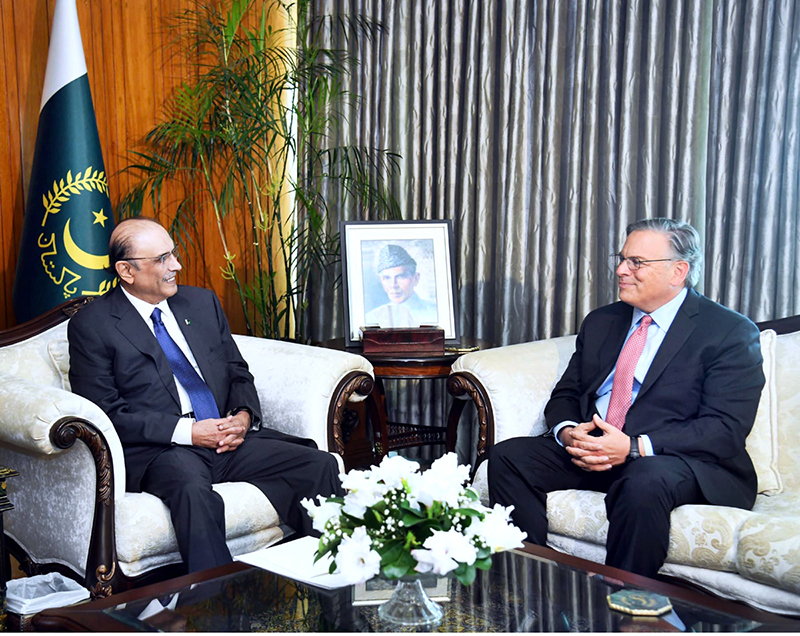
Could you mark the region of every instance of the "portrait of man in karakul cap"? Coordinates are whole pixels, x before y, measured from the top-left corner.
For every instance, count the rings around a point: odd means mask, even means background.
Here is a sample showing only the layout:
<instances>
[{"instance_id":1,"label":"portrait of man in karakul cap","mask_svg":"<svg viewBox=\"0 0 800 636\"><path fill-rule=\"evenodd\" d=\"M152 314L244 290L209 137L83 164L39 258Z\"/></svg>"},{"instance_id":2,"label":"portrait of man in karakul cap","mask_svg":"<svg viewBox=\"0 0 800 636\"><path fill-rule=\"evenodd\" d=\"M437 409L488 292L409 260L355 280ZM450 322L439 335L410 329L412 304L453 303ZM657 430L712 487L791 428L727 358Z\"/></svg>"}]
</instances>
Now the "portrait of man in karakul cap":
<instances>
[{"instance_id":1,"label":"portrait of man in karakul cap","mask_svg":"<svg viewBox=\"0 0 800 636\"><path fill-rule=\"evenodd\" d=\"M417 262L401 245L387 244L378 253L376 264L376 272L389 301L367 313L365 319L367 326L376 324L382 327L417 327L421 325L436 325L438 321L438 312L436 303L420 298L415 290L420 280L420 274L417 270Z\"/></svg>"}]
</instances>

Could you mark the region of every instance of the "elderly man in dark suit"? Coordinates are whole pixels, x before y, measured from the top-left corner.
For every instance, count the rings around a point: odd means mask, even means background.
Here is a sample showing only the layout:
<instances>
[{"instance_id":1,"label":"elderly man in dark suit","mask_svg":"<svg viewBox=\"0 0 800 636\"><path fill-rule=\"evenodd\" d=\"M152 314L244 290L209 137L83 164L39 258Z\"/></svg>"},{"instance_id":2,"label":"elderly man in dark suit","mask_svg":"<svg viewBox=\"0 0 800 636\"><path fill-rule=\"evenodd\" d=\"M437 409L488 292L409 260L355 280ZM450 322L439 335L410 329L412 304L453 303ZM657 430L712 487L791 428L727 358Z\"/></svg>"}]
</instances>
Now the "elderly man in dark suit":
<instances>
[{"instance_id":1,"label":"elderly man in dark suit","mask_svg":"<svg viewBox=\"0 0 800 636\"><path fill-rule=\"evenodd\" d=\"M225 481L246 481L259 487L274 505L282 520L301 535L311 532L311 523L298 501L307 496L341 494L337 463L332 455L317 450L313 441L296 438L262 427L259 401L249 369L231 336L228 324L216 295L209 290L177 285L176 275L181 269L174 243L164 228L152 219L137 218L118 224L110 239L110 261L119 278L119 286L77 313L69 322L70 378L73 391L98 404L108 415L120 436L125 457L128 492L146 491L160 497L169 508L183 560L191 572L231 562L231 556L225 541L224 502L211 486Z\"/></svg>"},{"instance_id":2,"label":"elderly man in dark suit","mask_svg":"<svg viewBox=\"0 0 800 636\"><path fill-rule=\"evenodd\" d=\"M683 504L715 504L751 509L758 487L754 468L744 444L753 425L764 381L758 331L752 321L698 294L692 287L699 280L701 253L699 236L692 226L668 219L649 219L629 225L623 250L614 257L621 301L592 311L583 322L571 360L544 410L549 432L540 437L509 439L492 448L489 461L489 488L492 501L516 507L512 517L534 543L545 545L547 532L546 499L548 491L576 488L604 492L608 517L607 564L647 576L655 575L665 560L668 548L671 510Z\"/></svg>"}]
</instances>

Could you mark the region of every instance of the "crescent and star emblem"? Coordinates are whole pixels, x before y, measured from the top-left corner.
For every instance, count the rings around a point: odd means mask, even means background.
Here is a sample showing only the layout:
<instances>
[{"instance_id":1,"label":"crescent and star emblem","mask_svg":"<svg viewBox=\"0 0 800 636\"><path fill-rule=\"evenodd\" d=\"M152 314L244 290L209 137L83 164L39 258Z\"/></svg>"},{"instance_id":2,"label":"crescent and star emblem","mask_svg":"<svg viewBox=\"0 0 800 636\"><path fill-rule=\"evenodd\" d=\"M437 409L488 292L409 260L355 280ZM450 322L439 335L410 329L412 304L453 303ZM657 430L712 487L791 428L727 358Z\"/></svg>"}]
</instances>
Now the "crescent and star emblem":
<instances>
[{"instance_id":1,"label":"crescent and star emblem","mask_svg":"<svg viewBox=\"0 0 800 636\"><path fill-rule=\"evenodd\" d=\"M68 219L65 224L63 235L64 246L71 259L80 265L88 269L97 270L101 270L109 267L109 258L108 254L102 255L97 255L86 252L75 243L71 235L70 228L71 219Z\"/></svg>"},{"instance_id":2,"label":"crescent and star emblem","mask_svg":"<svg viewBox=\"0 0 800 636\"><path fill-rule=\"evenodd\" d=\"M106 274L91 274L83 272L75 266L91 271L100 272L109 266L109 254L94 254L85 250L76 243L71 231L71 218L66 219L61 233L55 228L48 230L48 220L61 212L62 206L68 202L73 195L79 195L85 192L99 192L108 202L108 184L104 172L88 167L85 171L77 173L73 178L72 172L68 171L65 179L53 182L53 187L43 195L44 216L42 222L42 232L38 238L38 245L41 250L40 259L45 272L54 284L62 288L64 297L69 298L75 295L90 296L101 295L117 284L117 279ZM104 229L107 218L102 207L99 212L89 210L94 218L91 226L98 224ZM74 265L64 262L59 256L59 247L61 247ZM59 246L58 234L61 234L61 246ZM97 287L97 276L102 276Z\"/></svg>"}]
</instances>

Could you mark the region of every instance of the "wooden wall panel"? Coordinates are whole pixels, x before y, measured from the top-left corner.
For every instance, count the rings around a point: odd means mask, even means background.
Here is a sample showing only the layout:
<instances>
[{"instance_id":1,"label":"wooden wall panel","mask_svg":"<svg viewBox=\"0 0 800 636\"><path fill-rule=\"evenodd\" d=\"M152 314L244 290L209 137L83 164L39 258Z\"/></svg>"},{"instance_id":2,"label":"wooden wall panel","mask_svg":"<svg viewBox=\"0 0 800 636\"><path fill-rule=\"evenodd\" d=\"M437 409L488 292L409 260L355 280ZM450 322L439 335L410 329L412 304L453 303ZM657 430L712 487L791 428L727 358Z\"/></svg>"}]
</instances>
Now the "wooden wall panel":
<instances>
[{"instance_id":1,"label":"wooden wall panel","mask_svg":"<svg viewBox=\"0 0 800 636\"><path fill-rule=\"evenodd\" d=\"M164 19L192 7L198 0L76 0L84 49L112 202L116 203L131 183L131 177L120 172L128 162L127 154L160 119L164 101L192 69L166 52L166 45L171 36L164 28ZM0 88L6 97L5 105L0 106L0 269L0 329L15 325L12 292L28 183L35 144L39 105L46 66L50 30L55 0L0 0ZM212 215L206 215L201 227L200 241L203 247L203 258L192 258L181 274L181 283L212 287L223 301L234 331L243 332L244 324L234 285L221 279L219 268L225 263ZM179 192L173 187L165 188L160 219L171 218Z\"/></svg>"}]
</instances>

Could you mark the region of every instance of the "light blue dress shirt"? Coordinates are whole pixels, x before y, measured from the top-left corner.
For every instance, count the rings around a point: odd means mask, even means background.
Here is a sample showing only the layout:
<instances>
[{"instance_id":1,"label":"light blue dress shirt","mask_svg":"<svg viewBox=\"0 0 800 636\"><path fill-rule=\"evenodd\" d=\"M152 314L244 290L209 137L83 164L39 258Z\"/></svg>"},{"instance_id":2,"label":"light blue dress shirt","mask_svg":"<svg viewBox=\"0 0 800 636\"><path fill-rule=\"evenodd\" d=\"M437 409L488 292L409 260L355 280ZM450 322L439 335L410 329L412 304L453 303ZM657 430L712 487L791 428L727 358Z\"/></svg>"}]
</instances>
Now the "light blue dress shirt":
<instances>
[{"instance_id":1,"label":"light blue dress shirt","mask_svg":"<svg viewBox=\"0 0 800 636\"><path fill-rule=\"evenodd\" d=\"M688 293L688 289L684 288L677 296L651 313L652 322L648 329L646 342L635 369L631 403L635 402L644 379L665 337ZM597 390L596 409L602 420L606 419L616 368L616 364L607 377ZM631 321L631 325L626 336L623 346L638 327L645 314L641 309L634 308ZM646 457L654 454L652 444L647 435L639 436L643 443ZM554 429L556 440L561 444L558 434L566 426L578 426L577 422L565 421L557 425Z\"/></svg>"}]
</instances>

